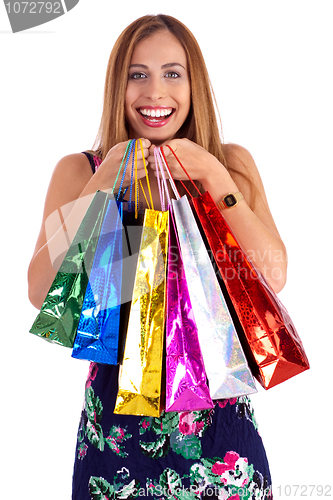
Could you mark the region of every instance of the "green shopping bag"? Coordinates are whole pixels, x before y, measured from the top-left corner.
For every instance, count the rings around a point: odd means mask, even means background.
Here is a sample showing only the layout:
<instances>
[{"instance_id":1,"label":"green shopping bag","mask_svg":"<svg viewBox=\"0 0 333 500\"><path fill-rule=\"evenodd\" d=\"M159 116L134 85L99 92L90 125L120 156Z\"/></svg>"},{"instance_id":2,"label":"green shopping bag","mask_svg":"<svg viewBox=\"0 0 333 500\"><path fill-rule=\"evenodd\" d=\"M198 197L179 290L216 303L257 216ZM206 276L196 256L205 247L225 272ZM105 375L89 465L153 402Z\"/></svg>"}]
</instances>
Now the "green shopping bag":
<instances>
[{"instance_id":1,"label":"green shopping bag","mask_svg":"<svg viewBox=\"0 0 333 500\"><path fill-rule=\"evenodd\" d=\"M49 290L39 313L32 327L30 332L51 342L72 348L74 341L82 307L96 248L104 217L110 197L106 192L97 191L88 208L86 213Z\"/></svg>"}]
</instances>

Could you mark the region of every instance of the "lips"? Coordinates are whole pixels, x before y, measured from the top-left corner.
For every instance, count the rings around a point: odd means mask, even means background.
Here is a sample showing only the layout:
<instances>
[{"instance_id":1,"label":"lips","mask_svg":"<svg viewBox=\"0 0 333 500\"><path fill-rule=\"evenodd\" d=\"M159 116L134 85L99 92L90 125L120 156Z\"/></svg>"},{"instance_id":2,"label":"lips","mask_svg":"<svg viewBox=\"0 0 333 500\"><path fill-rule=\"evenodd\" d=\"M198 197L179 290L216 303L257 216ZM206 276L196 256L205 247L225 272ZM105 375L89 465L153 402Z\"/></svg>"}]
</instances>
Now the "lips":
<instances>
[{"instance_id":1,"label":"lips","mask_svg":"<svg viewBox=\"0 0 333 500\"><path fill-rule=\"evenodd\" d=\"M168 123L175 110L174 108L170 107L157 107L148 106L144 107L137 108L137 112L138 112L144 124L150 127L162 127Z\"/></svg>"}]
</instances>

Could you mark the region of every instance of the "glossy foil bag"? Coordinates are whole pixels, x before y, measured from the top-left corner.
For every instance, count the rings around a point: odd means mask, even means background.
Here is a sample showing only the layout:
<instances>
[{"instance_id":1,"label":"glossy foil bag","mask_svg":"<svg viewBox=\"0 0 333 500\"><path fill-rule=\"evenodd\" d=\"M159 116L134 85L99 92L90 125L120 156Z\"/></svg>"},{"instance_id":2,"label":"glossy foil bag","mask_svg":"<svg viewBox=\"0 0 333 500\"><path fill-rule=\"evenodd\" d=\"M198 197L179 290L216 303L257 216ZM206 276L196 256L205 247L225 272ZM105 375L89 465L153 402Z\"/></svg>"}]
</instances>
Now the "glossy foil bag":
<instances>
[{"instance_id":1,"label":"glossy foil bag","mask_svg":"<svg viewBox=\"0 0 333 500\"><path fill-rule=\"evenodd\" d=\"M188 288L196 322L201 350L203 355L205 368L209 383L210 394L212 399L229 398L256 392L255 384L241 345L237 336L233 322L214 271L213 266L186 196L184 196L178 200L172 200L172 202Z\"/></svg>"},{"instance_id":2,"label":"glossy foil bag","mask_svg":"<svg viewBox=\"0 0 333 500\"><path fill-rule=\"evenodd\" d=\"M168 254L167 285L166 328L166 411L196 411L210 408L214 406L210 396L204 364L199 342L196 324L187 286L180 249L173 216L172 209L170 209L170 224Z\"/></svg>"},{"instance_id":3,"label":"glossy foil bag","mask_svg":"<svg viewBox=\"0 0 333 500\"><path fill-rule=\"evenodd\" d=\"M119 386L114 413L151 416L160 416L162 403L161 398L162 364L165 316L166 264L168 237L168 211L163 212L146 209L142 232L131 307L130 311L123 359L119 375Z\"/></svg>"},{"instance_id":4,"label":"glossy foil bag","mask_svg":"<svg viewBox=\"0 0 333 500\"><path fill-rule=\"evenodd\" d=\"M240 247L225 219L207 191L200 196L192 200L196 212L206 236L222 278L244 332L243 346L247 354L252 371L263 387L268 389L309 368L309 363L302 344L294 325L287 311L259 271L255 269Z\"/></svg>"},{"instance_id":5,"label":"glossy foil bag","mask_svg":"<svg viewBox=\"0 0 333 500\"><path fill-rule=\"evenodd\" d=\"M87 210L85 215L48 292L41 309L30 331L32 333L54 343L69 347L73 346L80 315L97 244L108 203L108 195L102 191L97 191Z\"/></svg>"},{"instance_id":6,"label":"glossy foil bag","mask_svg":"<svg viewBox=\"0 0 333 500\"><path fill-rule=\"evenodd\" d=\"M107 364L118 364L118 350L120 319L123 257L122 246L123 240L122 236L123 228L122 222L123 218L123 203L115 200L112 194L109 201L97 246L82 308L72 353L72 357Z\"/></svg>"},{"instance_id":7,"label":"glossy foil bag","mask_svg":"<svg viewBox=\"0 0 333 500\"><path fill-rule=\"evenodd\" d=\"M44 302L41 310L30 332L43 337L50 341L69 347L73 346L84 298L100 232L108 202L110 198L106 193L98 191L95 196L85 215L79 228ZM101 160L98 156L93 156L95 170L99 167ZM76 200L76 203L84 204L87 197ZM129 144L120 167L120 171L130 146Z\"/></svg>"}]
</instances>

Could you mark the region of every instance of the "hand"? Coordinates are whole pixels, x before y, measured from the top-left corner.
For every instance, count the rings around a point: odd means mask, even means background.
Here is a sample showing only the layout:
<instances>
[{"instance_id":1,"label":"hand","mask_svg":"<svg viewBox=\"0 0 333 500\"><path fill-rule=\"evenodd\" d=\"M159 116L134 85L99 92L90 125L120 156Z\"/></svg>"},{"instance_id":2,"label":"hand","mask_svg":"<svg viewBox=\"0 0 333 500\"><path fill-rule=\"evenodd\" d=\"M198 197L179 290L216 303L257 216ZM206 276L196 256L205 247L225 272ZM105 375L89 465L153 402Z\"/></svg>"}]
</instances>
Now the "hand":
<instances>
[{"instance_id":1,"label":"hand","mask_svg":"<svg viewBox=\"0 0 333 500\"><path fill-rule=\"evenodd\" d=\"M175 139L167 142L162 145L164 154L172 176L174 180L190 180L173 154L167 146L168 144L170 146L177 156L192 180L197 180L202 182L206 179L218 169L221 169L221 165L215 157L209 153L203 148L190 140L183 138L185 139ZM151 145L149 151L148 162L156 177L157 175L154 154L155 145ZM166 178L168 178L168 173L164 167Z\"/></svg>"},{"instance_id":2,"label":"hand","mask_svg":"<svg viewBox=\"0 0 333 500\"><path fill-rule=\"evenodd\" d=\"M115 181L124 155L129 141L119 143L109 150L104 160L99 167L95 175L103 179L103 184L107 184L109 188L113 187ZM142 139L143 153L143 157L142 154L141 147L139 141L137 147L137 178L140 179L146 176L145 171L144 161L146 166L148 165L149 148L151 147L150 141L146 139ZM134 153L133 149L126 170L122 187L125 188L130 185L131 181L132 160ZM124 170L125 166L125 162L124 162L116 183L115 190L119 188Z\"/></svg>"}]
</instances>

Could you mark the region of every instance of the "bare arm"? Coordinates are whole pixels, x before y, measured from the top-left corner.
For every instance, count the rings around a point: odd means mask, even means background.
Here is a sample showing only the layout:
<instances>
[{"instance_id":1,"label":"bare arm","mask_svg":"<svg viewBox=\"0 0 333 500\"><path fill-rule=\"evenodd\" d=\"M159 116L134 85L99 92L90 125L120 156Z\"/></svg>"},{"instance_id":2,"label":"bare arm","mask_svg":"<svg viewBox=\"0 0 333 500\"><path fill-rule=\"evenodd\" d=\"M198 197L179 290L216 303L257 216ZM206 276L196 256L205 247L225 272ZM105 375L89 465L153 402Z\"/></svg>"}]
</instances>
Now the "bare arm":
<instances>
[{"instance_id":1,"label":"bare arm","mask_svg":"<svg viewBox=\"0 0 333 500\"><path fill-rule=\"evenodd\" d=\"M97 190L110 190L114 183L127 143L120 143L111 149L95 175L93 175L88 159L81 153L66 156L59 161L54 170L46 196L42 224L28 272L29 298L34 307L40 308L50 287L58 269L71 242ZM145 174L141 151L138 151L138 178L142 178ZM148 156L149 141L143 141L144 151L145 156ZM130 172L126 172L124 187L130 184ZM115 187L119 187L120 177Z\"/></svg>"},{"instance_id":2,"label":"bare arm","mask_svg":"<svg viewBox=\"0 0 333 500\"><path fill-rule=\"evenodd\" d=\"M276 226L269 208L264 189L258 170L250 153L240 146L231 144L224 146L228 165L237 171L228 173L224 169L218 168L212 169L209 176L203 182L204 188L209 191L215 201L219 202L226 193L241 191L245 198L235 208L223 210L223 214L233 230L242 248L250 259L265 277L276 293L282 289L286 282L287 266L287 253ZM250 207L251 193L249 185L242 175L236 172L245 172L251 176L255 189L255 203L252 211Z\"/></svg>"},{"instance_id":3,"label":"bare arm","mask_svg":"<svg viewBox=\"0 0 333 500\"><path fill-rule=\"evenodd\" d=\"M55 167L48 190L45 203L42 224L32 259L28 271L29 299L35 307L40 308L42 303L59 267L62 258L69 245L69 236L80 223L92 197L83 197L88 193L92 195L97 190L97 186L93 186L92 179L92 170L86 157L81 154L74 154L61 159ZM65 213L71 206L81 196L85 203L77 206L73 211L70 219L66 217ZM67 219L67 225L63 222Z\"/></svg>"},{"instance_id":4,"label":"bare arm","mask_svg":"<svg viewBox=\"0 0 333 500\"><path fill-rule=\"evenodd\" d=\"M279 292L283 287L286 280L287 258L286 250L277 229L269 209L264 189L258 170L252 157L246 149L234 144L223 145L228 166L235 170L235 172L228 171L217 159L203 148L186 139L174 139L168 143L182 161L191 179L200 181L205 189L209 192L217 204L226 194L240 191L244 197L235 208L223 210L223 214L233 231L242 248L250 259L265 277L275 292ZM188 178L168 148L164 148L170 170L174 179L188 180ZM242 172L249 175L252 179L255 187L256 198L254 208L250 209L251 191L247 182L241 174ZM154 166L153 148L152 146L148 159L152 164L152 168L156 170Z\"/></svg>"}]
</instances>

